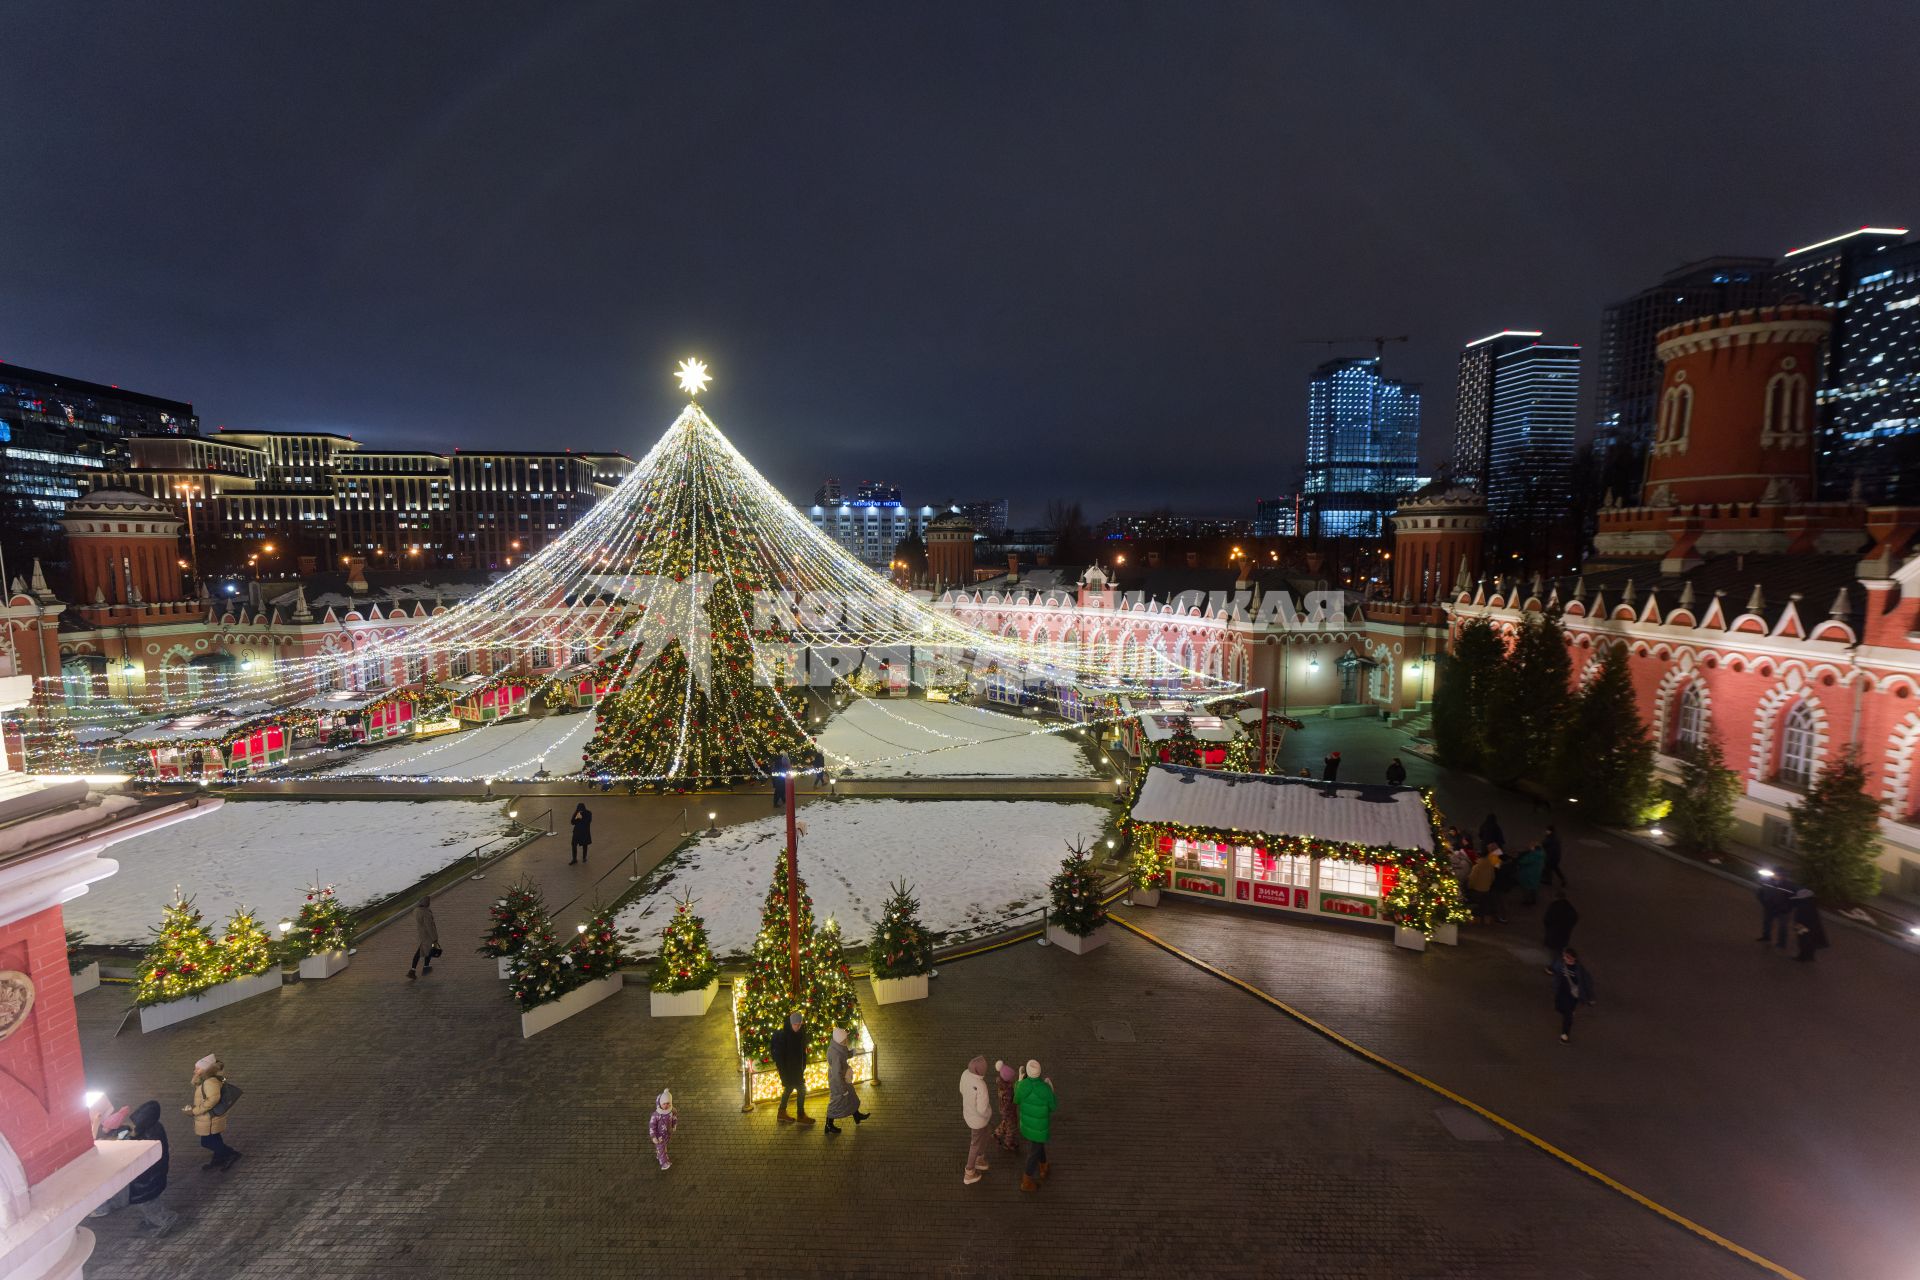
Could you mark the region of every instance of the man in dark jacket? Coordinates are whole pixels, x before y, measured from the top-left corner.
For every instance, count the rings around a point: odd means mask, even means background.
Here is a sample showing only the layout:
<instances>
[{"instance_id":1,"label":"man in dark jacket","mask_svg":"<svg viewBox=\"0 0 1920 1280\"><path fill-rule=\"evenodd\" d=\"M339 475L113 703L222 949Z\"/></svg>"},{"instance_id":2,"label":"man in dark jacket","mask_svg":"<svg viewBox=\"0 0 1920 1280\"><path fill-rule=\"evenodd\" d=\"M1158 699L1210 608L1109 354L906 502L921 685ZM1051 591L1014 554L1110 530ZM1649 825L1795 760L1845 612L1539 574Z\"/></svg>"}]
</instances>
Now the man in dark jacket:
<instances>
[{"instance_id":1,"label":"man in dark jacket","mask_svg":"<svg viewBox=\"0 0 1920 1280\"><path fill-rule=\"evenodd\" d=\"M807 1042L802 1015L796 1011L791 1014L787 1024L769 1038L769 1055L780 1076L783 1088L776 1119L779 1124L796 1123L809 1127L816 1122L805 1113L805 1087L804 1076L807 1053ZM788 1096L796 1096L797 1117L790 1117L787 1112Z\"/></svg>"},{"instance_id":2,"label":"man in dark jacket","mask_svg":"<svg viewBox=\"0 0 1920 1280\"><path fill-rule=\"evenodd\" d=\"M1561 887L1567 887L1569 883L1561 867L1562 852L1560 839L1554 826L1549 824L1546 828L1540 842L1545 858L1542 882L1550 886L1557 883Z\"/></svg>"},{"instance_id":3,"label":"man in dark jacket","mask_svg":"<svg viewBox=\"0 0 1920 1280\"><path fill-rule=\"evenodd\" d=\"M1811 890L1802 887L1793 895L1791 911L1795 933L1798 940L1798 949L1795 959L1801 962L1814 962L1818 951L1829 945L1817 900Z\"/></svg>"},{"instance_id":4,"label":"man in dark jacket","mask_svg":"<svg viewBox=\"0 0 1920 1280\"><path fill-rule=\"evenodd\" d=\"M790 756L783 752L776 757L771 767L773 806L776 811L785 807L787 790L791 783L792 764Z\"/></svg>"},{"instance_id":5,"label":"man in dark jacket","mask_svg":"<svg viewBox=\"0 0 1920 1280\"><path fill-rule=\"evenodd\" d=\"M1565 890L1556 890L1554 899L1543 914L1543 942L1550 956L1558 955L1566 949L1579 918L1578 912L1568 900ZM1553 973L1551 962L1547 967L1547 973Z\"/></svg>"},{"instance_id":6,"label":"man in dark jacket","mask_svg":"<svg viewBox=\"0 0 1920 1280\"><path fill-rule=\"evenodd\" d=\"M1330 782L1337 781L1338 774L1341 762L1340 752L1336 751L1328 752L1323 761L1323 780Z\"/></svg>"},{"instance_id":7,"label":"man in dark jacket","mask_svg":"<svg viewBox=\"0 0 1920 1280\"><path fill-rule=\"evenodd\" d=\"M1393 785L1404 785L1407 776L1405 768L1399 758L1395 757L1390 763L1386 771L1385 777L1388 784Z\"/></svg>"},{"instance_id":8,"label":"man in dark jacket","mask_svg":"<svg viewBox=\"0 0 1920 1280\"><path fill-rule=\"evenodd\" d=\"M1786 949L1796 886L1790 882L1777 878L1763 878L1756 887L1755 896L1762 909L1762 931L1756 941L1764 944L1773 939L1779 949Z\"/></svg>"},{"instance_id":9,"label":"man in dark jacket","mask_svg":"<svg viewBox=\"0 0 1920 1280\"><path fill-rule=\"evenodd\" d=\"M571 818L571 839L570 866L576 861L586 862L591 842L592 811L582 802L577 804Z\"/></svg>"},{"instance_id":10,"label":"man in dark jacket","mask_svg":"<svg viewBox=\"0 0 1920 1280\"><path fill-rule=\"evenodd\" d=\"M157 1101L149 1100L134 1110L125 1125L107 1136L114 1139L157 1141L160 1147L159 1159L139 1175L113 1200L116 1207L129 1204L136 1207L142 1219L157 1238L167 1235L178 1221L179 1215L157 1203L167 1185L170 1156L166 1132L160 1119L161 1109Z\"/></svg>"},{"instance_id":11,"label":"man in dark jacket","mask_svg":"<svg viewBox=\"0 0 1920 1280\"><path fill-rule=\"evenodd\" d=\"M1554 1009L1561 1017L1560 1039L1564 1043L1570 1043L1570 1034L1575 1010L1582 1004L1591 1005L1595 1002L1593 978L1590 971L1580 961L1573 949L1569 947L1563 949L1558 960L1550 970L1554 977Z\"/></svg>"}]
</instances>

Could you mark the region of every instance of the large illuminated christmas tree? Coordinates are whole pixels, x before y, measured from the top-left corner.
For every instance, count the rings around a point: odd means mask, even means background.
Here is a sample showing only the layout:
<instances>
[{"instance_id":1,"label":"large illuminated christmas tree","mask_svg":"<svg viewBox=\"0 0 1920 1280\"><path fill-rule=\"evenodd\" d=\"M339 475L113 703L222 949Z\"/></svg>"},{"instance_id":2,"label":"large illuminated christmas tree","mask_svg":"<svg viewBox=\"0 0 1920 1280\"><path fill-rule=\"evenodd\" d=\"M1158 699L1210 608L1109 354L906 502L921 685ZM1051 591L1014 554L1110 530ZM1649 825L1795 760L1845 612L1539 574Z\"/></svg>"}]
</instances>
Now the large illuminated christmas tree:
<instances>
[{"instance_id":1,"label":"large illuminated christmas tree","mask_svg":"<svg viewBox=\"0 0 1920 1280\"><path fill-rule=\"evenodd\" d=\"M676 457L661 458L648 475L637 504L648 533L633 540L630 561L621 566L631 587L626 646L610 666L614 688L600 707L598 729L586 749L586 772L645 781L727 781L764 776L780 753L797 754L808 742L798 693L781 688L776 658L793 638L780 618L756 607L756 598L776 590L762 530L755 530L731 446L693 405L684 428L669 437ZM683 370L682 385L692 394L705 387L704 370Z\"/></svg>"}]
</instances>

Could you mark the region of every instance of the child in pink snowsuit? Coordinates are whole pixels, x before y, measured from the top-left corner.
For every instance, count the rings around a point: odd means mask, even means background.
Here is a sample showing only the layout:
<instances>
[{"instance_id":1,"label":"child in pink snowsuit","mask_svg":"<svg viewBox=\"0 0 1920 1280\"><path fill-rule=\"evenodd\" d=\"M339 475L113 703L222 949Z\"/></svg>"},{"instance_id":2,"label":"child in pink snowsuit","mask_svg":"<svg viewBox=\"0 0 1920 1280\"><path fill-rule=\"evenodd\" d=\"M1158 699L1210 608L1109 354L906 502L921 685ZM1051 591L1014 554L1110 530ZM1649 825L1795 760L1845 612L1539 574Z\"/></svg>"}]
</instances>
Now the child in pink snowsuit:
<instances>
[{"instance_id":1,"label":"child in pink snowsuit","mask_svg":"<svg viewBox=\"0 0 1920 1280\"><path fill-rule=\"evenodd\" d=\"M662 1171L672 1168L668 1155L668 1143L677 1125L677 1115L674 1110L670 1090L663 1090L656 1100L656 1108L650 1116L648 1130L658 1158L659 1167Z\"/></svg>"}]
</instances>

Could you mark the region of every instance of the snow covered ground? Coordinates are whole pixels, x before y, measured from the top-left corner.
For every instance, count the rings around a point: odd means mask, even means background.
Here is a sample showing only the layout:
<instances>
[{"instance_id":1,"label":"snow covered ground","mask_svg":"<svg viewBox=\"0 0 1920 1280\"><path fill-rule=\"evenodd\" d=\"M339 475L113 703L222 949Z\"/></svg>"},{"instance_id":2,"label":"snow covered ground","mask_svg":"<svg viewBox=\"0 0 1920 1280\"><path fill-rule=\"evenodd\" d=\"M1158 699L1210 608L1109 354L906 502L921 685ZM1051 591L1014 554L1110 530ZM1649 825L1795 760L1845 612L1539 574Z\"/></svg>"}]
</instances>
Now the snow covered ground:
<instances>
[{"instance_id":1,"label":"snow covered ground","mask_svg":"<svg viewBox=\"0 0 1920 1280\"><path fill-rule=\"evenodd\" d=\"M848 769L852 776L869 778L944 777L1091 777L1096 775L1072 736L1056 723L1049 726L1056 732L1043 732L1039 721L958 704L937 704L918 699L857 699L830 721L818 740L831 765Z\"/></svg>"},{"instance_id":2,"label":"snow covered ground","mask_svg":"<svg viewBox=\"0 0 1920 1280\"><path fill-rule=\"evenodd\" d=\"M178 885L212 925L222 924L237 905L251 906L268 925L297 910L310 883L332 884L342 902L353 908L404 889L510 828L503 802L397 801L230 801L214 814L113 845L107 853L121 869L65 906L66 923L99 944L145 944Z\"/></svg>"},{"instance_id":3,"label":"snow covered ground","mask_svg":"<svg viewBox=\"0 0 1920 1280\"><path fill-rule=\"evenodd\" d=\"M1108 814L1104 807L1088 804L1025 801L912 801L862 798L813 802L800 812L807 830L799 842L800 873L813 899L816 919L836 918L849 945L866 940L894 881L905 878L918 894L926 927L960 939L988 932L1007 919L1026 912L1032 920L1046 897L1046 885L1073 840L1095 845ZM751 947L775 864L784 847L784 820L778 815L723 830L721 836L699 840L657 871L645 894L621 911L619 924L639 930L637 950L648 955L657 950L658 934L681 896L691 891L717 955L744 955Z\"/></svg>"},{"instance_id":4,"label":"snow covered ground","mask_svg":"<svg viewBox=\"0 0 1920 1280\"><path fill-rule=\"evenodd\" d=\"M554 777L577 773L583 768L583 752L594 731L598 716L592 711L496 723L422 740L360 750L346 762L320 775L330 777L436 777L466 779L528 779L543 767Z\"/></svg>"}]
</instances>

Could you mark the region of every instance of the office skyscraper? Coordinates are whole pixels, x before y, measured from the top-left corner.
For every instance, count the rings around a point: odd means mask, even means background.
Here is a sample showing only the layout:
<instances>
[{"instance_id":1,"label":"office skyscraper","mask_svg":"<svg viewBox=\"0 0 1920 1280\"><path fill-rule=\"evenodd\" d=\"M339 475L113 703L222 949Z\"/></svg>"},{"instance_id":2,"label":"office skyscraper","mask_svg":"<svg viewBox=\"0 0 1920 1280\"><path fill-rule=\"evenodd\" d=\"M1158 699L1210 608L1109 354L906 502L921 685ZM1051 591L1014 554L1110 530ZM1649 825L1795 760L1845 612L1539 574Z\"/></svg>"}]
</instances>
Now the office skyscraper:
<instances>
[{"instance_id":1,"label":"office skyscraper","mask_svg":"<svg viewBox=\"0 0 1920 1280\"><path fill-rule=\"evenodd\" d=\"M1533 343L1501 353L1491 361L1491 407L1486 489L1489 515L1497 522L1535 524L1564 515L1570 495L1570 470L1573 458L1581 351L1579 346Z\"/></svg>"},{"instance_id":2,"label":"office skyscraper","mask_svg":"<svg viewBox=\"0 0 1920 1280\"><path fill-rule=\"evenodd\" d=\"M1920 241L1888 247L1884 244L1852 258L1830 341L1827 376L1818 393L1817 475L1822 498L1845 499L1858 483L1861 499L1871 504L1920 504Z\"/></svg>"},{"instance_id":3,"label":"office skyscraper","mask_svg":"<svg viewBox=\"0 0 1920 1280\"><path fill-rule=\"evenodd\" d=\"M1637 498L1647 449L1652 439L1656 404L1664 370L1655 350L1657 333L1672 324L1733 309L1763 305L1775 299L1772 258L1721 256L1687 264L1666 273L1659 283L1607 308L1603 316L1595 441L1609 485L1622 500Z\"/></svg>"},{"instance_id":4,"label":"office skyscraper","mask_svg":"<svg viewBox=\"0 0 1920 1280\"><path fill-rule=\"evenodd\" d=\"M1420 395L1418 385L1383 377L1378 357L1331 360L1316 368L1310 384L1307 443L1303 490L1313 510L1315 531L1325 536L1378 536L1384 531L1386 513L1417 484Z\"/></svg>"},{"instance_id":5,"label":"office skyscraper","mask_svg":"<svg viewBox=\"0 0 1920 1280\"><path fill-rule=\"evenodd\" d=\"M1454 478L1486 494L1495 393L1494 366L1497 357L1527 345L1542 336L1540 331L1507 329L1466 344L1459 359L1453 455Z\"/></svg>"}]
</instances>

